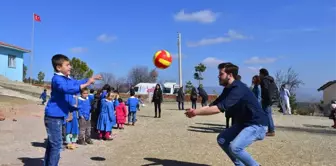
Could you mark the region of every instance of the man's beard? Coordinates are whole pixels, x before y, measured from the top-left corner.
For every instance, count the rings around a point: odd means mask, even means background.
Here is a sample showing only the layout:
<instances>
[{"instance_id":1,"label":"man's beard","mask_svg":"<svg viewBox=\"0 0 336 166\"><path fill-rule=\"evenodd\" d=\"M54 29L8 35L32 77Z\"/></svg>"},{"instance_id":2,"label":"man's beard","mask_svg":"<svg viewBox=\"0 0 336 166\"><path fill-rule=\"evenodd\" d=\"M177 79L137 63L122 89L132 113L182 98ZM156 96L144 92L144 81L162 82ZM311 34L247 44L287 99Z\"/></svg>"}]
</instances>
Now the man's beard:
<instances>
[{"instance_id":1,"label":"man's beard","mask_svg":"<svg viewBox=\"0 0 336 166\"><path fill-rule=\"evenodd\" d=\"M229 79L227 78L225 79L220 79L219 82L220 80L220 85L226 87L228 85L229 81Z\"/></svg>"}]
</instances>

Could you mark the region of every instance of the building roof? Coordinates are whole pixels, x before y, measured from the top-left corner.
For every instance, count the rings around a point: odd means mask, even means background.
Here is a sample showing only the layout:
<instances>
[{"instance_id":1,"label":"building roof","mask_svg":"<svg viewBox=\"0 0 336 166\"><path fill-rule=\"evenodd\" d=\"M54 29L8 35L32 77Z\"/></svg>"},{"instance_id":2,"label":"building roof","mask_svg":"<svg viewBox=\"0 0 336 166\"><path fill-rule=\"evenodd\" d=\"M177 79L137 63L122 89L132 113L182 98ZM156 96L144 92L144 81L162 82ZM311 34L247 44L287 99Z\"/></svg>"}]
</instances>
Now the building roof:
<instances>
[{"instance_id":1,"label":"building roof","mask_svg":"<svg viewBox=\"0 0 336 166\"><path fill-rule=\"evenodd\" d=\"M319 91L323 90L332 85L336 83L336 80L332 80L334 81L330 81L321 86L318 90Z\"/></svg>"},{"instance_id":2,"label":"building roof","mask_svg":"<svg viewBox=\"0 0 336 166\"><path fill-rule=\"evenodd\" d=\"M0 47L3 47L11 49L22 52L26 53L30 53L31 51L20 47L5 43L0 41Z\"/></svg>"}]
</instances>

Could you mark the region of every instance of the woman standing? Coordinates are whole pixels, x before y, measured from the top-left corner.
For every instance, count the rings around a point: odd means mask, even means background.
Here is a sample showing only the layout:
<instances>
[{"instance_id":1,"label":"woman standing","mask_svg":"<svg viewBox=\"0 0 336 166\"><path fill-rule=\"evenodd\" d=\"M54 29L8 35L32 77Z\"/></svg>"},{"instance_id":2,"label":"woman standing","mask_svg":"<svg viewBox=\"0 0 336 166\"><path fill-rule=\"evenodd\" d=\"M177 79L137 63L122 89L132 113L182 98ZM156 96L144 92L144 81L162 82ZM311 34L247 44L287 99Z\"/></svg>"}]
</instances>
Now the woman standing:
<instances>
[{"instance_id":1,"label":"woman standing","mask_svg":"<svg viewBox=\"0 0 336 166\"><path fill-rule=\"evenodd\" d=\"M190 98L190 99L192 103L192 108L195 109L196 109L197 97L197 91L195 87L193 87L191 91Z\"/></svg>"},{"instance_id":2,"label":"woman standing","mask_svg":"<svg viewBox=\"0 0 336 166\"><path fill-rule=\"evenodd\" d=\"M289 98L290 97L290 93L288 89L286 89L285 85L286 84L282 85L280 89L280 93L281 105L283 112L284 115L288 114L291 115L291 110Z\"/></svg>"},{"instance_id":3,"label":"woman standing","mask_svg":"<svg viewBox=\"0 0 336 166\"><path fill-rule=\"evenodd\" d=\"M154 118L161 118L161 104L163 100L161 86L160 88L160 84L157 84L154 91L152 99L152 102L154 102L155 111L155 115ZM158 117L157 114L157 113L159 113Z\"/></svg>"},{"instance_id":4,"label":"woman standing","mask_svg":"<svg viewBox=\"0 0 336 166\"><path fill-rule=\"evenodd\" d=\"M261 103L261 92L260 81L260 77L258 75L254 75L256 76L253 76L252 81L252 85L253 83L251 90L252 88L252 91L258 100L259 103Z\"/></svg>"},{"instance_id":5,"label":"woman standing","mask_svg":"<svg viewBox=\"0 0 336 166\"><path fill-rule=\"evenodd\" d=\"M183 89L183 87L180 87L178 91L176 99L178 103L178 109L180 110L184 110L184 103L185 95Z\"/></svg>"}]
</instances>

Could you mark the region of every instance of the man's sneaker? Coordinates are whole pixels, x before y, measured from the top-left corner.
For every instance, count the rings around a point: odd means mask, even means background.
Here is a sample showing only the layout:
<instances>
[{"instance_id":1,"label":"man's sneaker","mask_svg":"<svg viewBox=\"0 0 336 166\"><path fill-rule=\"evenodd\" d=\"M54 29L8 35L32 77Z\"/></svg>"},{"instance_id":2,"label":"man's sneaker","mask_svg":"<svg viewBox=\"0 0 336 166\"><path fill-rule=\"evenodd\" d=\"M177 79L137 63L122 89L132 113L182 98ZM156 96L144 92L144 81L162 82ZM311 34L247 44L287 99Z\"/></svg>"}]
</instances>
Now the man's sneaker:
<instances>
[{"instance_id":1,"label":"man's sneaker","mask_svg":"<svg viewBox=\"0 0 336 166\"><path fill-rule=\"evenodd\" d=\"M91 139L87 139L86 142L88 144L93 144L93 141Z\"/></svg>"},{"instance_id":2,"label":"man's sneaker","mask_svg":"<svg viewBox=\"0 0 336 166\"><path fill-rule=\"evenodd\" d=\"M80 145L86 145L86 142L83 140L81 139L76 142Z\"/></svg>"},{"instance_id":3,"label":"man's sneaker","mask_svg":"<svg viewBox=\"0 0 336 166\"><path fill-rule=\"evenodd\" d=\"M275 136L275 132L268 132L267 131L266 136L271 136L269 137Z\"/></svg>"}]
</instances>

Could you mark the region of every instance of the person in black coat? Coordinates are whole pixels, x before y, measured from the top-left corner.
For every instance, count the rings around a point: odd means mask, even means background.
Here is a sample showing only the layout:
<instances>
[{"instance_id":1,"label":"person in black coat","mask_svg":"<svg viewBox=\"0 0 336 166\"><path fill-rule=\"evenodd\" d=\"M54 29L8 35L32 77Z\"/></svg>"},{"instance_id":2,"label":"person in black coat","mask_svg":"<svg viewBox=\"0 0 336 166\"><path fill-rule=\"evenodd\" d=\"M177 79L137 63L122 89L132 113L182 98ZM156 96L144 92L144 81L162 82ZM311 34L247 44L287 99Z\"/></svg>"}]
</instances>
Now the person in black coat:
<instances>
[{"instance_id":1,"label":"person in black coat","mask_svg":"<svg viewBox=\"0 0 336 166\"><path fill-rule=\"evenodd\" d=\"M207 103L208 99L208 95L204 89L200 86L199 85L198 90L199 94L202 99L201 101L202 107L205 106L209 105Z\"/></svg>"},{"instance_id":2,"label":"person in black coat","mask_svg":"<svg viewBox=\"0 0 336 166\"><path fill-rule=\"evenodd\" d=\"M194 86L191 91L190 98L190 99L192 103L192 108L195 109L196 109L197 97L198 97L196 88Z\"/></svg>"},{"instance_id":3,"label":"person in black coat","mask_svg":"<svg viewBox=\"0 0 336 166\"><path fill-rule=\"evenodd\" d=\"M154 118L161 118L161 104L163 100L162 91L160 85L161 84L157 84L154 91L152 99L152 102L154 102L155 111L155 115ZM158 117L157 115L158 112Z\"/></svg>"},{"instance_id":4,"label":"person in black coat","mask_svg":"<svg viewBox=\"0 0 336 166\"><path fill-rule=\"evenodd\" d=\"M183 87L180 87L178 91L176 99L178 103L178 109L180 110L184 110L184 103L185 95L183 91Z\"/></svg>"}]
</instances>

